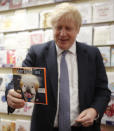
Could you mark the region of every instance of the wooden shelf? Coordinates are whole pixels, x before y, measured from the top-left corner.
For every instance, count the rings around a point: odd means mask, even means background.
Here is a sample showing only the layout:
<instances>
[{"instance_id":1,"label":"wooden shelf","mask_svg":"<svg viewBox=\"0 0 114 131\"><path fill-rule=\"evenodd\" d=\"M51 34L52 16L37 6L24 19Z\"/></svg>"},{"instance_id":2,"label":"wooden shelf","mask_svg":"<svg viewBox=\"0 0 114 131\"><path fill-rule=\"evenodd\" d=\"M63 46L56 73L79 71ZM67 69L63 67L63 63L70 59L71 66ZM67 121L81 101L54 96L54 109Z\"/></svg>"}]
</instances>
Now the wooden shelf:
<instances>
[{"instance_id":1,"label":"wooden shelf","mask_svg":"<svg viewBox=\"0 0 114 131\"><path fill-rule=\"evenodd\" d=\"M4 119L8 119L15 120L18 118L18 119L29 120L31 119L31 116L20 115L14 114L13 113L8 115L9 114L4 113L0 113L0 118Z\"/></svg>"},{"instance_id":2,"label":"wooden shelf","mask_svg":"<svg viewBox=\"0 0 114 131\"><path fill-rule=\"evenodd\" d=\"M101 127L101 131L114 131L114 126L104 125L102 123Z\"/></svg>"}]
</instances>

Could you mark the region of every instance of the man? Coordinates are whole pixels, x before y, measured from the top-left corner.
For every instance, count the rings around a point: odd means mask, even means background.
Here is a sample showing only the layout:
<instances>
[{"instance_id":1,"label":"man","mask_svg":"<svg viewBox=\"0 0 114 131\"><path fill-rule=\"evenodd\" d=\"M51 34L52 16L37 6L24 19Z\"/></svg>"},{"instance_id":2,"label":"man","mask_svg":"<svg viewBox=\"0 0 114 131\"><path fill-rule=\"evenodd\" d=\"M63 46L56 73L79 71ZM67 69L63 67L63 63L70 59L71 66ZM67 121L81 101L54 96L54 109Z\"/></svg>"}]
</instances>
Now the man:
<instances>
[{"instance_id":1,"label":"man","mask_svg":"<svg viewBox=\"0 0 114 131\"><path fill-rule=\"evenodd\" d=\"M70 126L69 131L100 131L100 121L107 106L110 99L110 92L108 88L108 85L106 73L101 55L99 51L96 47L89 46L83 43L77 42L76 39L77 35L79 32L81 24L81 18L80 14L76 8L72 4L64 3L57 6L53 12L51 17L51 21L54 37L54 41L50 41L46 43L32 46L27 54L26 58L23 62L23 67L46 67L47 79L47 87L48 101L48 105L35 105L32 116L31 125L31 131L57 131L61 131L59 124L64 122L62 131L66 131L65 126L69 124L64 125L69 121L60 121L59 117L62 116L58 114L62 109L58 108L62 106L60 97L61 91L61 73L64 69L64 67L61 71L61 60L63 57L62 55L65 50L68 53L65 55L65 59L68 70L68 80L66 76L62 76L66 78L66 83L69 82L68 84L69 92L69 96L66 92L66 98L70 97L64 103L70 103L70 117L68 112L64 114L68 114L70 121ZM13 88L13 84L10 83L6 91L7 102L9 106L8 108L9 112L13 112L13 109L24 107L25 102L21 99L21 95L15 92ZM65 92L62 93L63 97L64 97ZM62 112L66 111L66 109Z\"/></svg>"}]
</instances>

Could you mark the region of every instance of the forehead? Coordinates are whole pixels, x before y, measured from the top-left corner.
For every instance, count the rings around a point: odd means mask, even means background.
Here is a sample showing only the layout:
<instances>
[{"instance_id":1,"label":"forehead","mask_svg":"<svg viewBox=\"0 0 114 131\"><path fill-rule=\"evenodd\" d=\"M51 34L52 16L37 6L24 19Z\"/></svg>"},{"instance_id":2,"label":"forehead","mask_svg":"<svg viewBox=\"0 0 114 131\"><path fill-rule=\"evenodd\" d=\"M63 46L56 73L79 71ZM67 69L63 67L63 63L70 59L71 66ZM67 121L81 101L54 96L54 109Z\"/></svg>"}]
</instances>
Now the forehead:
<instances>
[{"instance_id":1,"label":"forehead","mask_svg":"<svg viewBox=\"0 0 114 131\"><path fill-rule=\"evenodd\" d=\"M62 26L75 27L76 25L76 24L73 19L65 18L60 18L55 24L55 26Z\"/></svg>"}]
</instances>

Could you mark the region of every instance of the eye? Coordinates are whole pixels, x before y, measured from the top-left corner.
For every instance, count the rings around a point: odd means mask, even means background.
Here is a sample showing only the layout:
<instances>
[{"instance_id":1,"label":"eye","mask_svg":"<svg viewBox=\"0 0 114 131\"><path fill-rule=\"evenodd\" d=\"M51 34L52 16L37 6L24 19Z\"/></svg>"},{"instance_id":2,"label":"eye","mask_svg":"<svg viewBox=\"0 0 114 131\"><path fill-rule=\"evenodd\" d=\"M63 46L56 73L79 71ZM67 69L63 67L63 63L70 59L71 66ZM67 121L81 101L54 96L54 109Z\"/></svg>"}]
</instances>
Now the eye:
<instances>
[{"instance_id":1,"label":"eye","mask_svg":"<svg viewBox=\"0 0 114 131\"><path fill-rule=\"evenodd\" d=\"M60 26L58 26L57 29L60 30L63 28Z\"/></svg>"},{"instance_id":2,"label":"eye","mask_svg":"<svg viewBox=\"0 0 114 131\"><path fill-rule=\"evenodd\" d=\"M59 31L62 29L62 26L56 26L56 28L55 29Z\"/></svg>"},{"instance_id":3,"label":"eye","mask_svg":"<svg viewBox=\"0 0 114 131\"><path fill-rule=\"evenodd\" d=\"M34 88L34 86L31 87Z\"/></svg>"},{"instance_id":4,"label":"eye","mask_svg":"<svg viewBox=\"0 0 114 131\"><path fill-rule=\"evenodd\" d=\"M67 32L68 31L71 31L73 29L70 27L66 27Z\"/></svg>"}]
</instances>

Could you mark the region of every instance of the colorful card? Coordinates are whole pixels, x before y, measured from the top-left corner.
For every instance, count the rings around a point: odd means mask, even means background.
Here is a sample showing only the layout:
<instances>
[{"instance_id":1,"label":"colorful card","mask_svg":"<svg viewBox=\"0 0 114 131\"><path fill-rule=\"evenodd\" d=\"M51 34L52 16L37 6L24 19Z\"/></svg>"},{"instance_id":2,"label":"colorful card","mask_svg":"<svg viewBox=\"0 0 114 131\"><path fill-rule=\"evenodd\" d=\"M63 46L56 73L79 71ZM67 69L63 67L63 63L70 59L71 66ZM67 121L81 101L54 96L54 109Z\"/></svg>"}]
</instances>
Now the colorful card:
<instances>
[{"instance_id":1,"label":"colorful card","mask_svg":"<svg viewBox=\"0 0 114 131\"><path fill-rule=\"evenodd\" d=\"M47 99L47 95L46 78L46 68L25 67L21 67L17 68L12 68L13 78L14 88L17 92L22 94L22 98L27 102L32 102L38 104L48 104Z\"/></svg>"}]
</instances>

